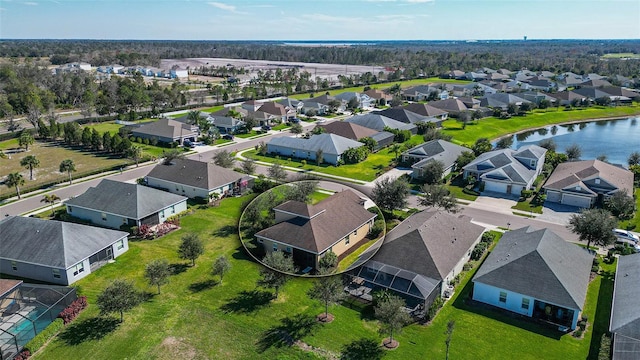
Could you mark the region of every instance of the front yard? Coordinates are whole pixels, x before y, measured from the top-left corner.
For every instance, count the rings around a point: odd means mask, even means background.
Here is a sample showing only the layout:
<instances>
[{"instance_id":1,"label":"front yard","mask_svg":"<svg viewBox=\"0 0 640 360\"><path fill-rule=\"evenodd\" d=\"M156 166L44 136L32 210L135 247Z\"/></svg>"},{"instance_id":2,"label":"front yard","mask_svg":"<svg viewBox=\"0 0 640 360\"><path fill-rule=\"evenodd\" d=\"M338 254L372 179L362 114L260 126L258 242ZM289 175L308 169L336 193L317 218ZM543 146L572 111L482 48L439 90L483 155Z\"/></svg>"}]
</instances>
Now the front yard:
<instances>
[{"instance_id":1,"label":"front yard","mask_svg":"<svg viewBox=\"0 0 640 360\"><path fill-rule=\"evenodd\" d=\"M332 306L329 311L336 316L332 323L320 325L313 318L325 309L320 303L309 299L306 294L314 280L295 278L282 288L279 299L270 301L270 293L254 286L258 276L258 265L248 259L239 242L236 226L242 204L251 198L245 197L224 199L219 207L200 209L181 219L182 228L156 240L132 242L128 252L77 284L79 293L88 296L90 305L83 313L41 352L34 359L65 359L89 354L92 359L128 358L133 359L172 359L178 357L197 359L215 358L236 359L320 359L324 357L288 345L281 335L284 330L295 340L338 354L345 345L363 338L382 340L378 325L369 306ZM450 352L451 359L596 359L601 333L606 330L612 294L612 274L599 275L590 283L585 311L590 323L583 339L577 339L497 311L476 307L465 302L471 287L472 271L465 274L454 296L429 325L411 324L398 337L400 348L386 353L385 359L417 359L429 354L429 358L445 358L445 331L448 320L456 320ZM124 323L97 318L98 312L95 300L100 291L113 279L122 278L133 281L139 289L154 294L155 288L147 285L142 276L146 262L164 257L173 265L174 273L160 295L155 295L126 314ZM178 259L176 250L182 236L191 232L199 234L205 242L205 254L196 261L195 267L186 266L187 261ZM232 267L221 285L210 273L212 260L224 253L230 260Z\"/></svg>"}]
</instances>

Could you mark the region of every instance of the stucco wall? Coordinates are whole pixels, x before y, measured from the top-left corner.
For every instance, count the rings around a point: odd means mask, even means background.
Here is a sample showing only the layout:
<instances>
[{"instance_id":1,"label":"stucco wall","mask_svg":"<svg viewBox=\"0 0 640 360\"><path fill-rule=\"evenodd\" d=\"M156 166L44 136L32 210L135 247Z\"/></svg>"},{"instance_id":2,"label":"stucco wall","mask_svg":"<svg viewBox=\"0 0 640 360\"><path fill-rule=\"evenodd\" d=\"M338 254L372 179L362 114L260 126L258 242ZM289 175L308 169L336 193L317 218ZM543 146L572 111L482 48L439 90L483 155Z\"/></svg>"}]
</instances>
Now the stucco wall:
<instances>
[{"instance_id":1,"label":"stucco wall","mask_svg":"<svg viewBox=\"0 0 640 360\"><path fill-rule=\"evenodd\" d=\"M316 152L290 148L271 144L267 144L268 153L281 156L282 157L292 157L314 161L316 160ZM333 164L333 165L337 164L340 158L338 155L325 153L322 157L323 162Z\"/></svg>"},{"instance_id":2,"label":"stucco wall","mask_svg":"<svg viewBox=\"0 0 640 360\"><path fill-rule=\"evenodd\" d=\"M350 233L347 237L340 240L331 247L330 249L339 257L348 250L354 246L365 237L366 237L370 230L373 222L367 222L359 228L354 232ZM346 238L350 239L349 240L349 244L346 243Z\"/></svg>"},{"instance_id":3,"label":"stucco wall","mask_svg":"<svg viewBox=\"0 0 640 360\"><path fill-rule=\"evenodd\" d=\"M128 219L121 216L105 213L104 219L102 216L103 213L99 211L91 210L71 205L66 205L67 213L74 217L85 220L89 221L94 224L100 226L107 227L115 229L120 229L121 226L126 223Z\"/></svg>"},{"instance_id":4,"label":"stucco wall","mask_svg":"<svg viewBox=\"0 0 640 360\"><path fill-rule=\"evenodd\" d=\"M151 187L158 188L172 193L191 198L201 197L206 199L209 194L207 189L198 188L175 183L164 180L151 177L147 177L147 184Z\"/></svg>"}]
</instances>

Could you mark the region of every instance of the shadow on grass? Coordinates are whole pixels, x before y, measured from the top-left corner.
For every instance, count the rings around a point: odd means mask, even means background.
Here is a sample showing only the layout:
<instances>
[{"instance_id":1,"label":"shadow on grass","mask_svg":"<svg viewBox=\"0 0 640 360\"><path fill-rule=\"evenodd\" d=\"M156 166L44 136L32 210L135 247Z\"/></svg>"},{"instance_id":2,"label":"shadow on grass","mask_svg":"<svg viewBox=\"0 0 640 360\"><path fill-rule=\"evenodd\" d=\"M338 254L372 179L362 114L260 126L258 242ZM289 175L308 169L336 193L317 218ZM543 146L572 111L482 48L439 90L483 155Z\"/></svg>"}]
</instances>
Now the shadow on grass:
<instances>
[{"instance_id":1,"label":"shadow on grass","mask_svg":"<svg viewBox=\"0 0 640 360\"><path fill-rule=\"evenodd\" d=\"M593 333L587 358L589 360L597 360L600 349L602 335L608 333L609 321L611 314L611 307L614 288L614 284L615 272L603 272L597 300L596 309L594 319L590 319L593 325Z\"/></svg>"},{"instance_id":2,"label":"shadow on grass","mask_svg":"<svg viewBox=\"0 0 640 360\"><path fill-rule=\"evenodd\" d=\"M238 232L238 227L234 225L226 225L212 232L212 235L218 237L222 237L224 238L229 236L233 234L237 234Z\"/></svg>"},{"instance_id":3,"label":"shadow on grass","mask_svg":"<svg viewBox=\"0 0 640 360\"><path fill-rule=\"evenodd\" d=\"M246 313L250 313L255 311L262 307L268 305L273 298L273 294L271 292L254 289L250 291L243 291L233 298L226 304L221 307L221 310L225 312Z\"/></svg>"},{"instance_id":4,"label":"shadow on grass","mask_svg":"<svg viewBox=\"0 0 640 360\"><path fill-rule=\"evenodd\" d=\"M183 263L174 263L169 265L169 268L171 275L176 275L180 274L184 272L190 267L189 264Z\"/></svg>"},{"instance_id":5,"label":"shadow on grass","mask_svg":"<svg viewBox=\"0 0 640 360\"><path fill-rule=\"evenodd\" d=\"M93 318L74 322L67 326L59 335L60 339L68 345L74 346L82 343L86 341L97 340L101 339L116 329L120 324L118 320L114 318L102 317L97 317Z\"/></svg>"},{"instance_id":6,"label":"shadow on grass","mask_svg":"<svg viewBox=\"0 0 640 360\"><path fill-rule=\"evenodd\" d=\"M189 286L189 290L194 293L200 292L214 287L215 286L219 283L218 281L211 279L202 281L194 283L193 283Z\"/></svg>"},{"instance_id":7,"label":"shadow on grass","mask_svg":"<svg viewBox=\"0 0 640 360\"><path fill-rule=\"evenodd\" d=\"M503 323L553 339L558 340L563 336L572 336L557 330L557 327L552 327L548 325L539 324L530 318L505 310L472 300L473 281L469 280L459 294L453 303L453 307L488 318L496 320ZM475 268L476 272L481 265Z\"/></svg>"},{"instance_id":8,"label":"shadow on grass","mask_svg":"<svg viewBox=\"0 0 640 360\"><path fill-rule=\"evenodd\" d=\"M319 325L314 316L307 314L297 314L282 319L280 325L275 326L265 331L261 336L257 344L259 353L266 351L271 347L275 347L279 348L292 346L296 341L301 339L311 333L315 327Z\"/></svg>"},{"instance_id":9,"label":"shadow on grass","mask_svg":"<svg viewBox=\"0 0 640 360\"><path fill-rule=\"evenodd\" d=\"M345 345L342 350L341 355L341 359L358 360L378 360L383 358L386 354L379 342L373 339L366 338L362 338Z\"/></svg>"}]
</instances>

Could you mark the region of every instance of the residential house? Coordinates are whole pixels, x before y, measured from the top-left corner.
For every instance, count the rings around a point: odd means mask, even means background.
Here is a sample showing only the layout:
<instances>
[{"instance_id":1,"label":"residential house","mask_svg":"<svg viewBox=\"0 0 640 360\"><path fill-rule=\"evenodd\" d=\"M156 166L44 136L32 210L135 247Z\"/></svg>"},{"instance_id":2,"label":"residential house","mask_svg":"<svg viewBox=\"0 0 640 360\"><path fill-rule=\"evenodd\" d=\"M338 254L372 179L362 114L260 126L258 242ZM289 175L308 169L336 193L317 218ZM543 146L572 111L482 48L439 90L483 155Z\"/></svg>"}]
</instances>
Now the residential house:
<instances>
[{"instance_id":1,"label":"residential house","mask_svg":"<svg viewBox=\"0 0 640 360\"><path fill-rule=\"evenodd\" d=\"M413 101L427 101L431 99L442 100L447 99L449 95L448 91L444 90L432 85L420 85L408 88L401 91L402 97L404 100Z\"/></svg>"},{"instance_id":2,"label":"residential house","mask_svg":"<svg viewBox=\"0 0 640 360\"><path fill-rule=\"evenodd\" d=\"M10 216L0 220L0 232L2 236L0 243L0 273L16 277L32 279L60 285L69 285L85 277L93 271L122 254L128 250L128 232L105 229L79 224L28 217Z\"/></svg>"},{"instance_id":3,"label":"residential house","mask_svg":"<svg viewBox=\"0 0 640 360\"><path fill-rule=\"evenodd\" d=\"M176 69L171 69L169 72L169 77L172 79L186 79L189 77L188 70L186 69L178 68L174 68Z\"/></svg>"},{"instance_id":4,"label":"residential house","mask_svg":"<svg viewBox=\"0 0 640 360\"><path fill-rule=\"evenodd\" d=\"M479 109L480 105L480 100L477 99L473 97L460 97L456 99L461 102L470 110L474 110Z\"/></svg>"},{"instance_id":5,"label":"residential house","mask_svg":"<svg viewBox=\"0 0 640 360\"><path fill-rule=\"evenodd\" d=\"M303 103L303 106L301 110L301 113L305 114L309 114L310 111L314 112L317 115L321 115L321 116L329 112L330 109L328 105L323 104L315 102L305 100Z\"/></svg>"},{"instance_id":6,"label":"residential house","mask_svg":"<svg viewBox=\"0 0 640 360\"><path fill-rule=\"evenodd\" d=\"M333 96L325 94L324 94L307 100L310 102L314 103L319 103L328 106L330 110L331 108L331 103L332 105L335 101L335 104L340 104L333 110L340 112L340 111L344 111L346 107L346 101L341 100Z\"/></svg>"},{"instance_id":7,"label":"residential house","mask_svg":"<svg viewBox=\"0 0 640 360\"><path fill-rule=\"evenodd\" d=\"M449 72L442 75L441 74L441 78L452 79L462 80L466 80L467 79L466 76L465 72L464 72L460 70L453 70Z\"/></svg>"},{"instance_id":8,"label":"residential house","mask_svg":"<svg viewBox=\"0 0 640 360\"><path fill-rule=\"evenodd\" d=\"M409 124L424 123L433 122L439 124L442 122L438 119L433 117L427 117L410 111L403 107L394 107L392 108L388 108L384 110L378 111L373 111L372 114L382 115L389 118L405 123Z\"/></svg>"},{"instance_id":9,"label":"residential house","mask_svg":"<svg viewBox=\"0 0 640 360\"><path fill-rule=\"evenodd\" d=\"M91 187L82 194L70 199L65 202L66 212L73 217L88 221L93 224L105 227L118 229L124 226L139 226L143 224L152 225L163 223L167 218L187 210L187 198L167 192L140 185L104 179L94 187Z\"/></svg>"},{"instance_id":10,"label":"residential house","mask_svg":"<svg viewBox=\"0 0 640 360\"><path fill-rule=\"evenodd\" d=\"M292 98L285 97L277 101L277 102L285 107L285 109L290 110L292 109L298 112L302 109L303 105L303 102L299 100Z\"/></svg>"},{"instance_id":11,"label":"residential house","mask_svg":"<svg viewBox=\"0 0 640 360\"><path fill-rule=\"evenodd\" d=\"M194 141L197 139L199 132L197 125L193 124L188 124L168 118L162 118L157 121L143 124L138 127L132 129L132 136L139 137L145 139L154 139L161 142L168 143L177 142L181 144L186 140Z\"/></svg>"},{"instance_id":12,"label":"residential house","mask_svg":"<svg viewBox=\"0 0 640 360\"><path fill-rule=\"evenodd\" d=\"M526 81L527 84L529 89L549 92L550 91L555 88L556 88L556 83L550 80L551 79L542 78L538 78L534 77L534 78L527 80Z\"/></svg>"},{"instance_id":13,"label":"residential house","mask_svg":"<svg viewBox=\"0 0 640 360\"><path fill-rule=\"evenodd\" d=\"M375 100L363 93L355 92L345 92L335 95L335 99L339 100L345 104L349 104L348 103L351 99L356 98L358 102L360 108L372 108L375 104Z\"/></svg>"},{"instance_id":14,"label":"residential house","mask_svg":"<svg viewBox=\"0 0 640 360\"><path fill-rule=\"evenodd\" d=\"M465 75L466 79L472 81L476 82L479 81L484 80L487 78L487 74L480 72L466 72Z\"/></svg>"},{"instance_id":15,"label":"residential house","mask_svg":"<svg viewBox=\"0 0 640 360\"><path fill-rule=\"evenodd\" d=\"M423 116L430 117L438 118L442 121L446 120L448 116L448 112L434 107L428 104L418 103L413 103L403 106L406 109L412 112ZM439 126L441 125L441 121L438 125Z\"/></svg>"},{"instance_id":16,"label":"residential house","mask_svg":"<svg viewBox=\"0 0 640 360\"><path fill-rule=\"evenodd\" d=\"M281 104L276 102L265 102L258 110L258 112L263 112L271 115L280 122L286 122L290 119L296 118L297 112L297 108L288 108Z\"/></svg>"},{"instance_id":17,"label":"residential house","mask_svg":"<svg viewBox=\"0 0 640 360\"><path fill-rule=\"evenodd\" d=\"M617 266L615 277L609 329L613 336L612 347L612 360L634 360L640 358L640 310L637 305L637 301L640 297L640 254L635 254L618 257Z\"/></svg>"},{"instance_id":18,"label":"residential house","mask_svg":"<svg viewBox=\"0 0 640 360\"><path fill-rule=\"evenodd\" d=\"M493 108L499 108L503 110L507 110L509 104L514 104L518 106L522 105L524 102L529 104L532 102L521 97L512 94L502 93L495 93L497 94L487 95L479 99L480 101L480 106L484 107Z\"/></svg>"},{"instance_id":19,"label":"residential house","mask_svg":"<svg viewBox=\"0 0 640 360\"><path fill-rule=\"evenodd\" d=\"M528 91L519 93L518 92L518 96L529 101L538 105L544 100L548 101L550 105L556 102L558 100L557 99L542 92L531 91Z\"/></svg>"},{"instance_id":20,"label":"residential house","mask_svg":"<svg viewBox=\"0 0 640 360\"><path fill-rule=\"evenodd\" d=\"M353 123L340 121L335 121L325 125L317 125L324 129L326 133L334 134L349 139L358 141L367 137L374 139L377 145L374 150L375 151L392 144L394 139L394 134L382 130L382 132Z\"/></svg>"},{"instance_id":21,"label":"residential house","mask_svg":"<svg viewBox=\"0 0 640 360\"><path fill-rule=\"evenodd\" d=\"M387 117L379 114L370 113L363 115L357 115L344 120L346 122L354 123L365 127L379 131L383 131L387 128L395 129L400 130L409 130L413 134L417 134L417 127L412 124L407 124Z\"/></svg>"},{"instance_id":22,"label":"residential house","mask_svg":"<svg viewBox=\"0 0 640 360\"><path fill-rule=\"evenodd\" d=\"M640 93L627 89L617 86L606 86L598 89L606 93L611 97L612 101L616 101L626 102L626 100L622 101L622 99L626 98L630 99L634 101L640 101Z\"/></svg>"},{"instance_id":23,"label":"residential house","mask_svg":"<svg viewBox=\"0 0 640 360\"><path fill-rule=\"evenodd\" d=\"M464 178L472 176L484 183L484 190L489 191L510 194L520 195L523 190L528 190L532 188L534 182L542 170L545 156L547 150L536 145L527 145L516 150L510 149L500 149L487 152L480 155L464 167Z\"/></svg>"},{"instance_id":24,"label":"residential house","mask_svg":"<svg viewBox=\"0 0 640 360\"><path fill-rule=\"evenodd\" d=\"M432 140L414 147L402 153L402 162L411 165L412 170L411 177L415 179L422 179L424 176L424 168L430 161L438 161L442 163L444 169L443 176L449 175L455 166L457 158L465 151L470 151L470 149L452 143L441 139Z\"/></svg>"},{"instance_id":25,"label":"residential house","mask_svg":"<svg viewBox=\"0 0 640 360\"><path fill-rule=\"evenodd\" d=\"M168 163L163 163L155 166L145 178L146 182L148 186L191 198L199 198L207 200L213 197L222 197L240 193L247 189L250 183L249 178L244 175L233 170L224 168L211 163L188 159L175 159Z\"/></svg>"},{"instance_id":26,"label":"residential house","mask_svg":"<svg viewBox=\"0 0 640 360\"><path fill-rule=\"evenodd\" d=\"M376 101L376 102L381 103L381 101L384 101L384 105L385 104L393 100L393 96L390 94L388 94L381 90L377 89L370 89L364 92L364 94L365 94Z\"/></svg>"},{"instance_id":27,"label":"residential house","mask_svg":"<svg viewBox=\"0 0 640 360\"><path fill-rule=\"evenodd\" d=\"M247 101L246 101L241 104L241 108L251 112L259 111L258 110L263 104L264 103L254 100L249 100Z\"/></svg>"},{"instance_id":28,"label":"residential house","mask_svg":"<svg viewBox=\"0 0 640 360\"><path fill-rule=\"evenodd\" d=\"M617 192L626 192L629 196L633 196L633 185L634 177L632 172L621 167L598 160L587 160L583 161L566 162L559 164L549 177L543 186L547 196L546 201L580 207L589 208Z\"/></svg>"},{"instance_id":29,"label":"residential house","mask_svg":"<svg viewBox=\"0 0 640 360\"><path fill-rule=\"evenodd\" d=\"M428 309L437 296L448 297L453 293L450 284L456 276L462 272L464 264L468 262L473 248L478 244L485 229L481 226L472 223L470 217L452 214L442 211L423 211L412 215L391 230L386 236L383 244L371 259L361 266L349 272L353 282L364 288L354 295L371 300L370 294L376 290L387 290L403 298L410 309Z\"/></svg>"},{"instance_id":30,"label":"residential house","mask_svg":"<svg viewBox=\"0 0 640 360\"><path fill-rule=\"evenodd\" d=\"M593 102L600 98L609 98L613 102L615 101L627 103L631 103L632 99L628 97L620 95L611 95L607 92L600 89L602 88L590 87L581 87L583 88L576 89L571 92L583 96L590 101Z\"/></svg>"},{"instance_id":31,"label":"residential house","mask_svg":"<svg viewBox=\"0 0 640 360\"><path fill-rule=\"evenodd\" d=\"M224 107L221 109L210 113L211 116L223 116L236 117L237 113L237 117L244 118L248 117L250 113L250 111L242 107L236 106L232 106L228 107ZM229 112L236 113L234 116L229 116ZM251 111L251 115L252 114L256 113L253 111Z\"/></svg>"},{"instance_id":32,"label":"residential house","mask_svg":"<svg viewBox=\"0 0 640 360\"><path fill-rule=\"evenodd\" d=\"M295 264L301 268L317 268L319 260L329 252L333 252L341 260L360 246L371 229L377 214L370 212L364 208L365 201L351 190L346 190L330 196L316 204L312 205L297 201L288 201L273 208L275 215L275 225L257 232L255 236L258 242L262 244L265 252L284 251L292 256Z\"/></svg>"},{"instance_id":33,"label":"residential house","mask_svg":"<svg viewBox=\"0 0 640 360\"><path fill-rule=\"evenodd\" d=\"M612 86L612 84L606 80L605 80L601 78L599 79L590 79L583 82L578 85L582 88L585 87L593 87L595 88L608 86Z\"/></svg>"},{"instance_id":34,"label":"residential house","mask_svg":"<svg viewBox=\"0 0 640 360\"><path fill-rule=\"evenodd\" d=\"M322 161L337 166L341 160L341 155L348 149L364 146L364 144L357 141L333 134L323 133L325 134L313 135L308 139L288 137L284 137L272 138L267 144L267 152L271 154L287 157L293 157L308 160L316 161L317 154L322 150Z\"/></svg>"},{"instance_id":35,"label":"residential house","mask_svg":"<svg viewBox=\"0 0 640 360\"><path fill-rule=\"evenodd\" d=\"M234 134L241 130L245 129L245 122L239 119L226 116L215 116L211 115L210 118L210 123L216 128L217 128L220 133L225 134Z\"/></svg>"},{"instance_id":36,"label":"residential house","mask_svg":"<svg viewBox=\"0 0 640 360\"><path fill-rule=\"evenodd\" d=\"M593 257L588 251L563 239L548 228L538 230L530 226L506 232L493 250L484 261L473 278L473 300L484 303L522 315L557 325L564 329L575 329L584 306L591 269Z\"/></svg>"},{"instance_id":37,"label":"residential house","mask_svg":"<svg viewBox=\"0 0 640 360\"><path fill-rule=\"evenodd\" d=\"M575 91L568 91L561 91L554 93L549 93L548 95L554 98L558 101L561 106L571 105L574 101L579 102L588 101L587 97L574 92Z\"/></svg>"},{"instance_id":38,"label":"residential house","mask_svg":"<svg viewBox=\"0 0 640 360\"><path fill-rule=\"evenodd\" d=\"M450 115L456 117L462 112L469 110L469 109L461 100L453 98L448 98L450 99L429 102L429 105L438 109L445 111Z\"/></svg>"}]
</instances>

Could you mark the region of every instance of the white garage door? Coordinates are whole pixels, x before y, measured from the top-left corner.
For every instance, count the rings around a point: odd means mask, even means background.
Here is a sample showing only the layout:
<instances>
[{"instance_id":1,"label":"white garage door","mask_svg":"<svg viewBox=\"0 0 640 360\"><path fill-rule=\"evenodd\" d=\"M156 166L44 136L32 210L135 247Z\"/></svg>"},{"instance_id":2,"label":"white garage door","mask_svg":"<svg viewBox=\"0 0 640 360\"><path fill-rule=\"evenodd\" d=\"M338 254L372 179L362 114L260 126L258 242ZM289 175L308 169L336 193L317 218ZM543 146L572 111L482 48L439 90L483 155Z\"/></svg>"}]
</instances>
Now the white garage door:
<instances>
[{"instance_id":1,"label":"white garage door","mask_svg":"<svg viewBox=\"0 0 640 360\"><path fill-rule=\"evenodd\" d=\"M554 191L548 191L546 192L547 196L546 200L552 202L560 202L561 200L561 193Z\"/></svg>"},{"instance_id":2,"label":"white garage door","mask_svg":"<svg viewBox=\"0 0 640 360\"><path fill-rule=\"evenodd\" d=\"M502 193L506 193L507 191L507 185L508 184L489 181L485 181L485 186L484 190L487 191L497 192Z\"/></svg>"},{"instance_id":3,"label":"white garage door","mask_svg":"<svg viewBox=\"0 0 640 360\"><path fill-rule=\"evenodd\" d=\"M563 197L562 204L568 205L571 206L575 206L585 208L589 208L590 206L590 199L585 197L564 194Z\"/></svg>"}]
</instances>

